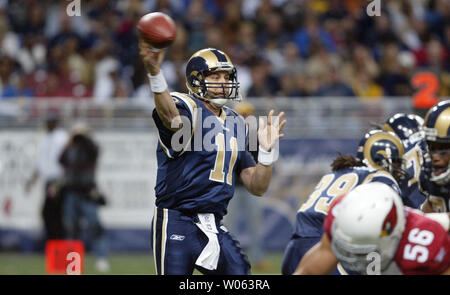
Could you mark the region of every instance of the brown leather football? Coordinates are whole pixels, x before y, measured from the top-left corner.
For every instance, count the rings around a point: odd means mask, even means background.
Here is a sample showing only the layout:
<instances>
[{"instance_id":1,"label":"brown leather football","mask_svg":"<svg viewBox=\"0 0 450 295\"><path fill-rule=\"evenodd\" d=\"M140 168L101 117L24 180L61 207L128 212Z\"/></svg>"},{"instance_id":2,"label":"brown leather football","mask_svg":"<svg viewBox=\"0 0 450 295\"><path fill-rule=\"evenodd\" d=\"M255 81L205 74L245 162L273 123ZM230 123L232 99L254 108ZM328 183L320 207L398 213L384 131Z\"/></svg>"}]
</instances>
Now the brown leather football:
<instances>
[{"instance_id":1,"label":"brown leather football","mask_svg":"<svg viewBox=\"0 0 450 295\"><path fill-rule=\"evenodd\" d=\"M163 13L159 12L153 12L145 15L140 19L137 25L137 28L142 38L155 48L161 49L169 46L174 40L176 36L176 27L175 23L171 17Z\"/></svg>"}]
</instances>

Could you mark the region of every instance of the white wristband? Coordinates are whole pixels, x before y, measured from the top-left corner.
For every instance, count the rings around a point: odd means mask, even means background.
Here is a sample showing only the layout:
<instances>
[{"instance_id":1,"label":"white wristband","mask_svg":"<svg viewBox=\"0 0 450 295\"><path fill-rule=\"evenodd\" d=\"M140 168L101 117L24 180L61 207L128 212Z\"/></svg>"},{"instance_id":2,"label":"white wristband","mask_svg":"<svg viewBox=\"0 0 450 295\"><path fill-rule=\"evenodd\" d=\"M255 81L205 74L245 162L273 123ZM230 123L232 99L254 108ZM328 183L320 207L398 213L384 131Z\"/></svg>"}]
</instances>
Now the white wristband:
<instances>
[{"instance_id":1,"label":"white wristband","mask_svg":"<svg viewBox=\"0 0 450 295\"><path fill-rule=\"evenodd\" d=\"M258 162L265 166L269 166L273 164L278 158L279 152L279 148L278 141L275 146L272 148L270 152L266 151L261 145L259 145L258 158Z\"/></svg>"},{"instance_id":2,"label":"white wristband","mask_svg":"<svg viewBox=\"0 0 450 295\"><path fill-rule=\"evenodd\" d=\"M161 70L160 70L158 74L154 76L153 76L150 74L148 74L148 75L150 82L151 91L155 93L161 93L165 91L168 87L165 79L163 74Z\"/></svg>"}]
</instances>

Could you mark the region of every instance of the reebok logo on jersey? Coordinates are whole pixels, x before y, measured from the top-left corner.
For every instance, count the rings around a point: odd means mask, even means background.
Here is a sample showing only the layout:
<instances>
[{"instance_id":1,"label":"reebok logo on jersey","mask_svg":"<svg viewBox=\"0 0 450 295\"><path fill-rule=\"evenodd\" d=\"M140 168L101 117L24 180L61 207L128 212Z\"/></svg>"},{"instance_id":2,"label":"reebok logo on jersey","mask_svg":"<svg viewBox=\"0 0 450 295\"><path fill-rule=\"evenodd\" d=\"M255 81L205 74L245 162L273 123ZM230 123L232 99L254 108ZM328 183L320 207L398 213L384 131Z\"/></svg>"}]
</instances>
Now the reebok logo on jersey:
<instances>
[{"instance_id":1,"label":"reebok logo on jersey","mask_svg":"<svg viewBox=\"0 0 450 295\"><path fill-rule=\"evenodd\" d=\"M183 241L185 238L185 236L181 235L174 234L170 236L170 240Z\"/></svg>"}]
</instances>

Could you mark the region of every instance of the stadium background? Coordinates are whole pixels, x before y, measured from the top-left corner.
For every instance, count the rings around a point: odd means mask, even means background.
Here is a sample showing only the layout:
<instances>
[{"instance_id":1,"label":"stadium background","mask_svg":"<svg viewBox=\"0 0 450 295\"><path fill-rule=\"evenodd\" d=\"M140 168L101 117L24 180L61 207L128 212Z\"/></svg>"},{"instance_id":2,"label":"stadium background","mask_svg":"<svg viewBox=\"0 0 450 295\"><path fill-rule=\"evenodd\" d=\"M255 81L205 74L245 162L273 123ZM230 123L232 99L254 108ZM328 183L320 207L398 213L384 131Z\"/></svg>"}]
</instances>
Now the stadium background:
<instances>
[{"instance_id":1,"label":"stadium background","mask_svg":"<svg viewBox=\"0 0 450 295\"><path fill-rule=\"evenodd\" d=\"M154 273L150 241L150 225L153 212L157 137L151 115L154 106L143 67L139 60L135 24L142 14L158 10L169 14L177 21L178 33L176 41L168 50L163 68L170 90L185 91L184 65L191 54L201 48L211 46L227 51L237 68L243 96L256 107L256 115L265 115L270 108L285 111L288 123L285 129L286 137L280 144L280 159L274 167L274 175L269 190L261 201L264 208L264 245L273 268L267 273L279 273L282 253L290 235L297 210L338 152L354 153L359 139L372 125L382 123L395 112L416 112L413 98L428 89L428 98L448 99L450 94L450 2L445 0L381 0L381 16L367 16L366 5L372 1L358 0L259 0L228 1L214 0L144 0L16 1L0 0L0 274L44 273L41 209L43 199L41 186L35 187L29 195L24 193L24 184L34 169L36 146L43 134L43 119L48 112L58 111L67 129L80 119L90 125L101 148L100 165L98 173L99 186L106 195L109 204L101 209L100 216L107 229L112 255L111 259L112 273ZM424 72L432 74L437 87L413 82L413 77ZM70 3L79 3L80 15L69 16L66 9ZM246 247L252 242L243 235L242 244ZM88 257L87 272L95 272L89 265Z\"/></svg>"}]
</instances>

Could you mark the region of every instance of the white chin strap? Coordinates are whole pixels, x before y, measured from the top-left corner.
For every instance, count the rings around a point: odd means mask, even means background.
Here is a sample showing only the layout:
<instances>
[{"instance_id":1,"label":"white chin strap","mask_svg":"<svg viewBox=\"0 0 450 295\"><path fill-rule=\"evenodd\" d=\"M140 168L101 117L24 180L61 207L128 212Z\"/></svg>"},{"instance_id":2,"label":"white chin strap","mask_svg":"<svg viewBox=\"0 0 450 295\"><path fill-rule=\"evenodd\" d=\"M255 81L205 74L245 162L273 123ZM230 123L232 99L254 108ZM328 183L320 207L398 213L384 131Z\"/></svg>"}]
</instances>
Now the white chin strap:
<instances>
[{"instance_id":1,"label":"white chin strap","mask_svg":"<svg viewBox=\"0 0 450 295\"><path fill-rule=\"evenodd\" d=\"M222 98L218 98L216 99L210 99L209 101L214 107L219 108L223 107L228 101L228 99Z\"/></svg>"},{"instance_id":2,"label":"white chin strap","mask_svg":"<svg viewBox=\"0 0 450 295\"><path fill-rule=\"evenodd\" d=\"M450 164L449 162L446 172L442 173L439 175L435 176L433 172L430 179L434 182L439 185L444 185L450 182Z\"/></svg>"}]
</instances>

